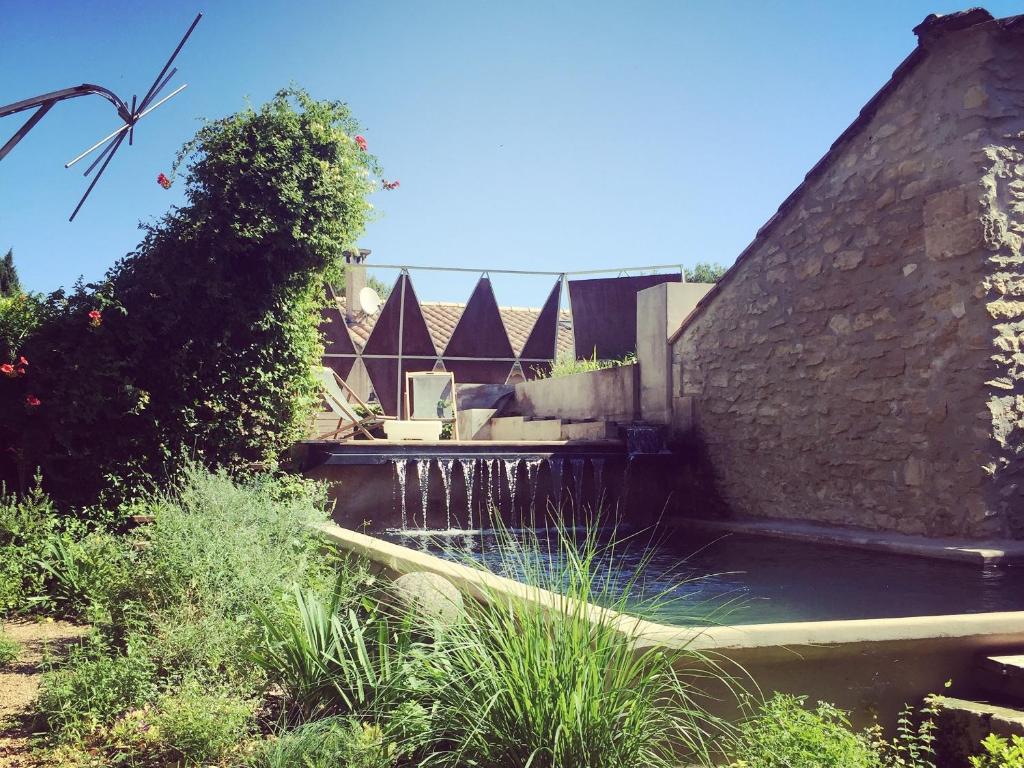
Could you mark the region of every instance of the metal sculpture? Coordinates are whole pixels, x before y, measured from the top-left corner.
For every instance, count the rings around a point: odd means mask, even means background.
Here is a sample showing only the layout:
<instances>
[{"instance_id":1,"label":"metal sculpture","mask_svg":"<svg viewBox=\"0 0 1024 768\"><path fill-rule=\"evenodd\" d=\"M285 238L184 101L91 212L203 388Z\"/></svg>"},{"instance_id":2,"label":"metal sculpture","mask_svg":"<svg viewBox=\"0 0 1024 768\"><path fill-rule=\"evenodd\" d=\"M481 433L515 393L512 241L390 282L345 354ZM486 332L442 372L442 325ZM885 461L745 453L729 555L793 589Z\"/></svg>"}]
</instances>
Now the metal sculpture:
<instances>
[{"instance_id":1,"label":"metal sculpture","mask_svg":"<svg viewBox=\"0 0 1024 768\"><path fill-rule=\"evenodd\" d=\"M31 109L36 110L31 116L0 149L0 162L47 113L57 102L88 95L98 95L106 99L113 105L124 124L65 164L65 168L69 168L105 144L105 148L86 170L83 175L87 178L99 164L99 170L68 220L72 222L127 136L130 147L133 142L135 125L144 117L186 88L186 83L155 103L153 101L167 85L178 69L170 67L204 14L199 12L149 89L140 101L133 94L130 106L110 90L101 86L87 83L47 93L0 107L0 118Z\"/></svg>"}]
</instances>

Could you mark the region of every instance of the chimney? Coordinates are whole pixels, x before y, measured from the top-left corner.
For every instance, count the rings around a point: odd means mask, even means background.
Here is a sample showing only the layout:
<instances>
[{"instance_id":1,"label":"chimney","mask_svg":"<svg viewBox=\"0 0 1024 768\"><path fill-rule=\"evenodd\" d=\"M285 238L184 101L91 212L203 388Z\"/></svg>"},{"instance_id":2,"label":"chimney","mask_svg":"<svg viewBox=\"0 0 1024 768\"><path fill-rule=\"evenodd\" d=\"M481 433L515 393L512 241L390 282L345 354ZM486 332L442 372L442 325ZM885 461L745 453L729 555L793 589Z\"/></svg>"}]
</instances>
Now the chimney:
<instances>
[{"instance_id":1,"label":"chimney","mask_svg":"<svg viewBox=\"0 0 1024 768\"><path fill-rule=\"evenodd\" d=\"M354 324L361 311L359 303L359 293L366 284L366 271L365 262L371 251L361 248L356 251L344 251L346 288L345 292L346 302L346 322L350 325Z\"/></svg>"}]
</instances>

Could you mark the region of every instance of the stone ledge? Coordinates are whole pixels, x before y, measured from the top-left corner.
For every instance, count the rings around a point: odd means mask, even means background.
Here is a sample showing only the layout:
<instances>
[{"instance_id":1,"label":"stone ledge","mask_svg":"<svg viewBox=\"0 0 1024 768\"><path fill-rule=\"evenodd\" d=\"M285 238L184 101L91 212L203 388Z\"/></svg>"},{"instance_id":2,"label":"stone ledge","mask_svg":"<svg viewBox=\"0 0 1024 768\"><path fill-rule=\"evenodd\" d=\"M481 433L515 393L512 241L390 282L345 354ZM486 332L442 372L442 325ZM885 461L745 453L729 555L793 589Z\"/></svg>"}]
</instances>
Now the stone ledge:
<instances>
[{"instance_id":1,"label":"stone ledge","mask_svg":"<svg viewBox=\"0 0 1024 768\"><path fill-rule=\"evenodd\" d=\"M686 527L715 532L730 532L756 535L904 554L987 565L1024 565L1024 541L1008 540L978 540L954 538L938 538L852 528L845 528L810 522L772 519L754 519L706 520L687 518L671 522L674 527Z\"/></svg>"}]
</instances>

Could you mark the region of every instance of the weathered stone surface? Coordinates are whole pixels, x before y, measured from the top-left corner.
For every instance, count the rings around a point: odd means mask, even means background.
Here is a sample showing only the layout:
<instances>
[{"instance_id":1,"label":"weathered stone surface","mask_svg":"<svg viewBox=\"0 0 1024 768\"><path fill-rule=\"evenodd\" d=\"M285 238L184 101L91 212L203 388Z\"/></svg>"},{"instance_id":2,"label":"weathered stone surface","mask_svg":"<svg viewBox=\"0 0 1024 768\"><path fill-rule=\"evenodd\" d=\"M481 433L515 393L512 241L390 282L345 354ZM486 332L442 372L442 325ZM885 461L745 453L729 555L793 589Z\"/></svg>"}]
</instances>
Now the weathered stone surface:
<instances>
[{"instance_id":1,"label":"weathered stone surface","mask_svg":"<svg viewBox=\"0 0 1024 768\"><path fill-rule=\"evenodd\" d=\"M993 23L947 33L929 42L927 56L878 106L871 120L840 146L823 171L812 176L792 204L763 229L732 275L674 340L675 393L686 398L678 426L699 431L725 500L742 514L809 519L928 535L1024 536L1024 104L1024 29L1007 30Z\"/></svg>"},{"instance_id":2,"label":"weathered stone surface","mask_svg":"<svg viewBox=\"0 0 1024 768\"><path fill-rule=\"evenodd\" d=\"M418 617L429 622L447 625L458 621L463 614L464 603L462 594L452 583L440 575L429 572L413 572L398 577L392 584L392 590L400 605Z\"/></svg>"}]
</instances>

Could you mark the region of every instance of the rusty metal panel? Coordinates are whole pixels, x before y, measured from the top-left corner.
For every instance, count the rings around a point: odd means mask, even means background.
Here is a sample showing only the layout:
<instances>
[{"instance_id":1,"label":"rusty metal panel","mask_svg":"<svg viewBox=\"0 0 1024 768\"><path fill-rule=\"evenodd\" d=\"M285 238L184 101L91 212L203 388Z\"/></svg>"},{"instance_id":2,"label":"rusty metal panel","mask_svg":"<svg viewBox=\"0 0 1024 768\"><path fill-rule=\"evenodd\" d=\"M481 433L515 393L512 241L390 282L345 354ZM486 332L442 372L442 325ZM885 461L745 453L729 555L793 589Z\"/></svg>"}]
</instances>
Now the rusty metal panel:
<instances>
[{"instance_id":1,"label":"rusty metal panel","mask_svg":"<svg viewBox=\"0 0 1024 768\"><path fill-rule=\"evenodd\" d=\"M325 354L338 354L355 355L356 351L348 329L344 315L340 310L333 290L328 289L325 299L328 305L321 310L320 330L323 335Z\"/></svg>"},{"instance_id":2,"label":"rusty metal panel","mask_svg":"<svg viewBox=\"0 0 1024 768\"><path fill-rule=\"evenodd\" d=\"M489 278L483 276L478 282L464 310L444 352L444 357L462 357L492 359L497 358L506 358L510 361L506 368L506 376L514 353L501 317ZM445 359L445 364L448 370L453 370Z\"/></svg>"},{"instance_id":3,"label":"rusty metal panel","mask_svg":"<svg viewBox=\"0 0 1024 768\"><path fill-rule=\"evenodd\" d=\"M680 274L657 274L644 276L572 280L568 281L576 354L579 359L593 356L595 349L598 359L616 359L636 351L636 331L637 291L668 282L680 282Z\"/></svg>"},{"instance_id":4,"label":"rusty metal panel","mask_svg":"<svg viewBox=\"0 0 1024 768\"><path fill-rule=\"evenodd\" d=\"M558 328L561 287L561 279L557 279L523 347L521 357L526 358L553 359L554 355ZM534 364L528 362L524 367Z\"/></svg>"},{"instance_id":5,"label":"rusty metal panel","mask_svg":"<svg viewBox=\"0 0 1024 768\"><path fill-rule=\"evenodd\" d=\"M445 359L444 363L446 370L454 374L457 384L469 383L480 384L504 384L508 378L514 363L513 361L477 360L455 360Z\"/></svg>"},{"instance_id":6,"label":"rusty metal panel","mask_svg":"<svg viewBox=\"0 0 1024 768\"><path fill-rule=\"evenodd\" d=\"M419 355L436 356L436 351L421 310L417 296L408 275L402 274L397 280L376 322L363 352L368 355L399 355L399 332L401 327L402 338L401 355ZM403 298L404 287L404 313L402 310Z\"/></svg>"},{"instance_id":7,"label":"rusty metal panel","mask_svg":"<svg viewBox=\"0 0 1024 768\"><path fill-rule=\"evenodd\" d=\"M325 357L322 362L324 366L333 369L344 381L348 377L355 363L355 357Z\"/></svg>"},{"instance_id":8,"label":"rusty metal panel","mask_svg":"<svg viewBox=\"0 0 1024 768\"><path fill-rule=\"evenodd\" d=\"M361 360L366 368L375 393L385 414L400 417L397 382L404 381L405 372L416 371L430 371L434 369L435 360L405 359L400 372L398 357L378 358L365 358Z\"/></svg>"}]
</instances>

